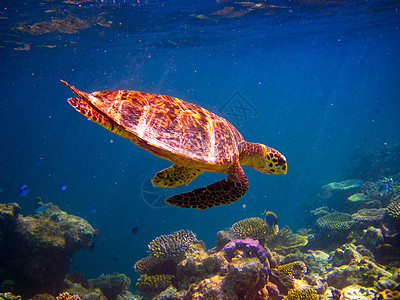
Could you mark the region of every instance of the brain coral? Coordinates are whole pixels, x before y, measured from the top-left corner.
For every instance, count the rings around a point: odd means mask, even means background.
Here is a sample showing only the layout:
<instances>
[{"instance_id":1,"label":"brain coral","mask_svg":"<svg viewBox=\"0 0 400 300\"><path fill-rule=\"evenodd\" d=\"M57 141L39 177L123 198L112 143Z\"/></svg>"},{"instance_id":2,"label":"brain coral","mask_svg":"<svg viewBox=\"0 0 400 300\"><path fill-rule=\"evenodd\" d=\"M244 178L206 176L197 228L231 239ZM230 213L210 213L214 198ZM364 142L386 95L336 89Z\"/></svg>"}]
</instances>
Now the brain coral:
<instances>
[{"instance_id":1,"label":"brain coral","mask_svg":"<svg viewBox=\"0 0 400 300\"><path fill-rule=\"evenodd\" d=\"M263 240L274 235L279 230L277 224L273 227L267 225L263 219L256 217L245 219L237 222L232 225L232 231L234 234L235 238L250 238L256 240Z\"/></svg>"},{"instance_id":2,"label":"brain coral","mask_svg":"<svg viewBox=\"0 0 400 300\"><path fill-rule=\"evenodd\" d=\"M297 279L301 279L307 272L307 267L304 262L300 261L295 261L290 263L279 266L278 269L280 271L292 279L296 278Z\"/></svg>"},{"instance_id":3,"label":"brain coral","mask_svg":"<svg viewBox=\"0 0 400 300\"><path fill-rule=\"evenodd\" d=\"M138 291L141 291L147 293L155 293L160 292L164 290L171 285L175 277L172 275L167 275L163 274L159 275L151 275L143 274L138 280L136 286Z\"/></svg>"},{"instance_id":4,"label":"brain coral","mask_svg":"<svg viewBox=\"0 0 400 300\"><path fill-rule=\"evenodd\" d=\"M332 229L336 229L340 230L349 229L355 222L351 215L350 215L346 213L335 212L324 216L317 219L317 223L319 227L323 228Z\"/></svg>"},{"instance_id":5,"label":"brain coral","mask_svg":"<svg viewBox=\"0 0 400 300\"><path fill-rule=\"evenodd\" d=\"M149 255L158 258L163 258L168 259L176 257L185 252L193 242L197 240L196 238L196 234L189 230L179 230L179 231L166 235L162 235L152 240L148 246L148 251Z\"/></svg>"},{"instance_id":6,"label":"brain coral","mask_svg":"<svg viewBox=\"0 0 400 300\"><path fill-rule=\"evenodd\" d=\"M291 289L290 291L289 289L288 296L285 298L288 300L317 300L320 298L319 297L316 292L312 289Z\"/></svg>"}]
</instances>

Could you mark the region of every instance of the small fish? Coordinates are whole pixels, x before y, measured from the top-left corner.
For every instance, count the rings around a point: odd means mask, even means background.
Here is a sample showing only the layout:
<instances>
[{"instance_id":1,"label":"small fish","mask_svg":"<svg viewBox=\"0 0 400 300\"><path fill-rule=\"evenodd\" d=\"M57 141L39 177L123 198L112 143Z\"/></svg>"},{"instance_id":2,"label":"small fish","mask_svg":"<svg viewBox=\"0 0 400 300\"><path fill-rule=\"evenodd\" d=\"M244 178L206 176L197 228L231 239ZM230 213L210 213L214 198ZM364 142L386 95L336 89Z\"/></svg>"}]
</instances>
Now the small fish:
<instances>
[{"instance_id":1,"label":"small fish","mask_svg":"<svg viewBox=\"0 0 400 300\"><path fill-rule=\"evenodd\" d=\"M18 194L23 197L27 195L27 194L30 190L26 188L25 189L21 189L19 193Z\"/></svg>"},{"instance_id":2,"label":"small fish","mask_svg":"<svg viewBox=\"0 0 400 300\"><path fill-rule=\"evenodd\" d=\"M27 185L23 184L24 185L20 185L19 188L21 190L28 188L27 187Z\"/></svg>"},{"instance_id":3,"label":"small fish","mask_svg":"<svg viewBox=\"0 0 400 300\"><path fill-rule=\"evenodd\" d=\"M47 208L47 206L40 205L42 206L38 206L35 210L35 213L40 213L46 210Z\"/></svg>"},{"instance_id":4,"label":"small fish","mask_svg":"<svg viewBox=\"0 0 400 300\"><path fill-rule=\"evenodd\" d=\"M277 225L277 221L278 221L276 214L270 211L266 211L262 214L265 214L265 220L267 225L272 227L273 226Z\"/></svg>"},{"instance_id":5,"label":"small fish","mask_svg":"<svg viewBox=\"0 0 400 300\"><path fill-rule=\"evenodd\" d=\"M137 225L133 227L132 228L131 230L132 234L137 234L138 232L138 226Z\"/></svg>"},{"instance_id":6,"label":"small fish","mask_svg":"<svg viewBox=\"0 0 400 300\"><path fill-rule=\"evenodd\" d=\"M97 240L98 239L95 240L91 243L89 248L89 252L92 252L94 250Z\"/></svg>"},{"instance_id":7,"label":"small fish","mask_svg":"<svg viewBox=\"0 0 400 300\"><path fill-rule=\"evenodd\" d=\"M116 257L112 257L112 261L117 262L119 262L119 259Z\"/></svg>"},{"instance_id":8,"label":"small fish","mask_svg":"<svg viewBox=\"0 0 400 300\"><path fill-rule=\"evenodd\" d=\"M381 196L389 194L390 192L391 187L389 183L387 182L383 184L379 187L379 193Z\"/></svg>"},{"instance_id":9,"label":"small fish","mask_svg":"<svg viewBox=\"0 0 400 300\"><path fill-rule=\"evenodd\" d=\"M92 213L96 213L97 211L98 210L94 207L90 207L90 209Z\"/></svg>"},{"instance_id":10,"label":"small fish","mask_svg":"<svg viewBox=\"0 0 400 300\"><path fill-rule=\"evenodd\" d=\"M64 185L60 185L60 189L61 191L65 191L67 189L67 185L63 184Z\"/></svg>"}]
</instances>

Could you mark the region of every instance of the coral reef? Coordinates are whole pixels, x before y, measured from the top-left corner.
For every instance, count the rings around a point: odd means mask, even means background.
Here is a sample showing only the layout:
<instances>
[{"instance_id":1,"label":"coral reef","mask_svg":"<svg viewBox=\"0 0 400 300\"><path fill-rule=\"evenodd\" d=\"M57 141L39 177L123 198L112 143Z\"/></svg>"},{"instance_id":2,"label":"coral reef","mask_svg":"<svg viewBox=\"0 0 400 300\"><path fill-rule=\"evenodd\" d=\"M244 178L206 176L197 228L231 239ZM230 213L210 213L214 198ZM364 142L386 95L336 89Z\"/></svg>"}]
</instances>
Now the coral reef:
<instances>
[{"instance_id":1,"label":"coral reef","mask_svg":"<svg viewBox=\"0 0 400 300\"><path fill-rule=\"evenodd\" d=\"M400 222L400 201L396 201L392 202L386 207L387 213L390 218L396 222Z\"/></svg>"},{"instance_id":2,"label":"coral reef","mask_svg":"<svg viewBox=\"0 0 400 300\"><path fill-rule=\"evenodd\" d=\"M386 289L385 290L380 292L375 295L375 300L400 300L400 292L398 291L393 291Z\"/></svg>"},{"instance_id":3,"label":"coral reef","mask_svg":"<svg viewBox=\"0 0 400 300\"><path fill-rule=\"evenodd\" d=\"M318 294L313 290L311 289L292 289L291 291L290 289L286 298L288 300L318 300L319 298Z\"/></svg>"},{"instance_id":4,"label":"coral reef","mask_svg":"<svg viewBox=\"0 0 400 300\"><path fill-rule=\"evenodd\" d=\"M277 269L283 273L291 279L301 279L307 272L307 267L304 262L300 261L296 261L289 263L280 266L279 265Z\"/></svg>"},{"instance_id":5,"label":"coral reef","mask_svg":"<svg viewBox=\"0 0 400 300\"><path fill-rule=\"evenodd\" d=\"M322 189L329 189L332 191L347 191L353 189L359 188L361 186L362 182L362 181L357 179L353 179L351 180L347 180L339 182L333 182L323 186Z\"/></svg>"},{"instance_id":6,"label":"coral reef","mask_svg":"<svg viewBox=\"0 0 400 300\"><path fill-rule=\"evenodd\" d=\"M20 214L20 207L15 203L9 204L0 204L0 247L2 251L0 258L0 263L12 279L17 282L23 297L29 297L41 293L58 293L62 287L64 278L69 271L72 254L77 250L89 247L94 230L87 221L79 217L70 215L60 210L57 206L49 204L47 209L40 214L25 217Z\"/></svg>"},{"instance_id":7,"label":"coral reef","mask_svg":"<svg viewBox=\"0 0 400 300\"><path fill-rule=\"evenodd\" d=\"M272 236L277 233L279 229L277 225L273 226L268 226L263 219L256 217L245 219L237 222L232 225L231 229L235 238L238 239L250 238L253 239L258 240L262 243L268 238Z\"/></svg>"},{"instance_id":8,"label":"coral reef","mask_svg":"<svg viewBox=\"0 0 400 300\"><path fill-rule=\"evenodd\" d=\"M359 210L356 213L352 214L352 218L357 221L365 223L377 223L383 221L385 216L386 210L381 208L382 209L379 209L373 208L369 209L364 208Z\"/></svg>"},{"instance_id":9,"label":"coral reef","mask_svg":"<svg viewBox=\"0 0 400 300\"><path fill-rule=\"evenodd\" d=\"M372 288L368 288L355 284L346 287L342 289L341 293L340 300L371 300L375 299L375 296L377 292L376 289Z\"/></svg>"},{"instance_id":10,"label":"coral reef","mask_svg":"<svg viewBox=\"0 0 400 300\"><path fill-rule=\"evenodd\" d=\"M60 293L56 298L56 300L81 300L81 299L78 295L74 295L68 292L63 292L65 293Z\"/></svg>"},{"instance_id":11,"label":"coral reef","mask_svg":"<svg viewBox=\"0 0 400 300\"><path fill-rule=\"evenodd\" d=\"M0 293L0 300L20 300L22 299L21 296L17 295L13 295L11 292L7 292L5 293Z\"/></svg>"},{"instance_id":12,"label":"coral reef","mask_svg":"<svg viewBox=\"0 0 400 300\"><path fill-rule=\"evenodd\" d=\"M178 231L167 235L163 235L156 238L148 244L148 252L150 256L157 258L168 259L176 257L183 253L187 250L191 243L197 240L195 235L192 231L188 230L180 230Z\"/></svg>"},{"instance_id":13,"label":"coral reef","mask_svg":"<svg viewBox=\"0 0 400 300\"><path fill-rule=\"evenodd\" d=\"M137 283L138 289L146 293L145 299L150 298L172 284L178 290L167 299L242 299L247 297L253 299L264 287L268 282L268 269L271 265L276 266L278 262L277 257L273 255L269 250L262 247L258 240L246 239L237 239L230 242L220 251L215 251L206 252L202 242L191 243L188 248L183 254L185 258L178 263L174 276L165 274L153 275L144 274L139 279Z\"/></svg>"},{"instance_id":14,"label":"coral reef","mask_svg":"<svg viewBox=\"0 0 400 300\"><path fill-rule=\"evenodd\" d=\"M391 176L400 172L400 162L398 158L400 149L400 144L393 145L393 146L386 144L372 151L360 153L354 152L349 158L351 162L350 166L346 173L346 178L353 178L351 177L359 178L366 181L369 180L378 180L385 176Z\"/></svg>"},{"instance_id":15,"label":"coral reef","mask_svg":"<svg viewBox=\"0 0 400 300\"><path fill-rule=\"evenodd\" d=\"M271 249L279 253L284 253L291 252L298 248L308 245L308 237L297 233L293 233L288 226L284 226L278 233L266 242L266 245Z\"/></svg>"},{"instance_id":16,"label":"coral reef","mask_svg":"<svg viewBox=\"0 0 400 300\"><path fill-rule=\"evenodd\" d=\"M107 298L108 300L112 300L117 299L118 295L121 295L125 293L129 287L131 282L129 278L123 274L115 273L113 274L103 275L98 278L89 280L89 287L93 289L94 288L99 288L102 292Z\"/></svg>"},{"instance_id":17,"label":"coral reef","mask_svg":"<svg viewBox=\"0 0 400 300\"><path fill-rule=\"evenodd\" d=\"M143 292L152 294L153 293L158 293L163 291L170 286L173 282L176 276L163 274L159 275L150 275L144 274L138 279L136 284L137 290Z\"/></svg>"},{"instance_id":18,"label":"coral reef","mask_svg":"<svg viewBox=\"0 0 400 300\"><path fill-rule=\"evenodd\" d=\"M375 263L374 258L371 252L362 246L357 247L352 244L346 244L336 250L330 254L330 260L332 267L328 271L326 275L326 279L329 285L334 287L340 289L353 284L357 284L366 287L371 287L378 286L378 281L384 278L389 278L392 274L380 266Z\"/></svg>"},{"instance_id":19,"label":"coral reef","mask_svg":"<svg viewBox=\"0 0 400 300\"><path fill-rule=\"evenodd\" d=\"M324 229L335 230L333 229L340 230L346 230L350 228L355 222L352 217L352 216L346 213L335 212L324 216L317 219L317 222L318 226Z\"/></svg>"}]
</instances>

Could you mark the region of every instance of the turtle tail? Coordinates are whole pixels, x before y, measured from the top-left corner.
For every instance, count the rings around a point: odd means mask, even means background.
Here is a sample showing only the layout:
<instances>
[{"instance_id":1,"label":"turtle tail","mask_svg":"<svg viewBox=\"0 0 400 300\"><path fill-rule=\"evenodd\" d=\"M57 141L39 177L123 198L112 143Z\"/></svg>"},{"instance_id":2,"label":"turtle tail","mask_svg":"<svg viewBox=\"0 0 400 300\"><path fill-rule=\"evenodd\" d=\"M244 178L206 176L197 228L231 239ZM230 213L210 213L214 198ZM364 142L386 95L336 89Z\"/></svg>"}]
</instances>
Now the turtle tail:
<instances>
[{"instance_id":1,"label":"turtle tail","mask_svg":"<svg viewBox=\"0 0 400 300\"><path fill-rule=\"evenodd\" d=\"M88 94L84 92L80 91L73 86L72 86L65 81L61 80L61 82L65 84L68 87L78 96L86 102L88 101Z\"/></svg>"}]
</instances>

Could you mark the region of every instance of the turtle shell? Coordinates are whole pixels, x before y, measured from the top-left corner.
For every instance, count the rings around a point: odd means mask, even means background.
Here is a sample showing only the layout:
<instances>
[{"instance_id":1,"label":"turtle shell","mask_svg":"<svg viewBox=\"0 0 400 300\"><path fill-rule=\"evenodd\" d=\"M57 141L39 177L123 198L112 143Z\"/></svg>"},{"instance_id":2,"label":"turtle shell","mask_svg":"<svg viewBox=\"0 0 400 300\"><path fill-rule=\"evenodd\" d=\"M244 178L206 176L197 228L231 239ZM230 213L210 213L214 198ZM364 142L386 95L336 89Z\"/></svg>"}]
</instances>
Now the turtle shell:
<instances>
[{"instance_id":1,"label":"turtle shell","mask_svg":"<svg viewBox=\"0 0 400 300\"><path fill-rule=\"evenodd\" d=\"M147 143L139 145L148 150L153 147L160 149L172 154L213 165L230 164L239 158L238 145L243 142L243 138L236 128L226 120L197 105L173 97L133 91L100 91L88 95L88 101L96 108L126 130ZM146 147L148 143L151 147Z\"/></svg>"}]
</instances>

